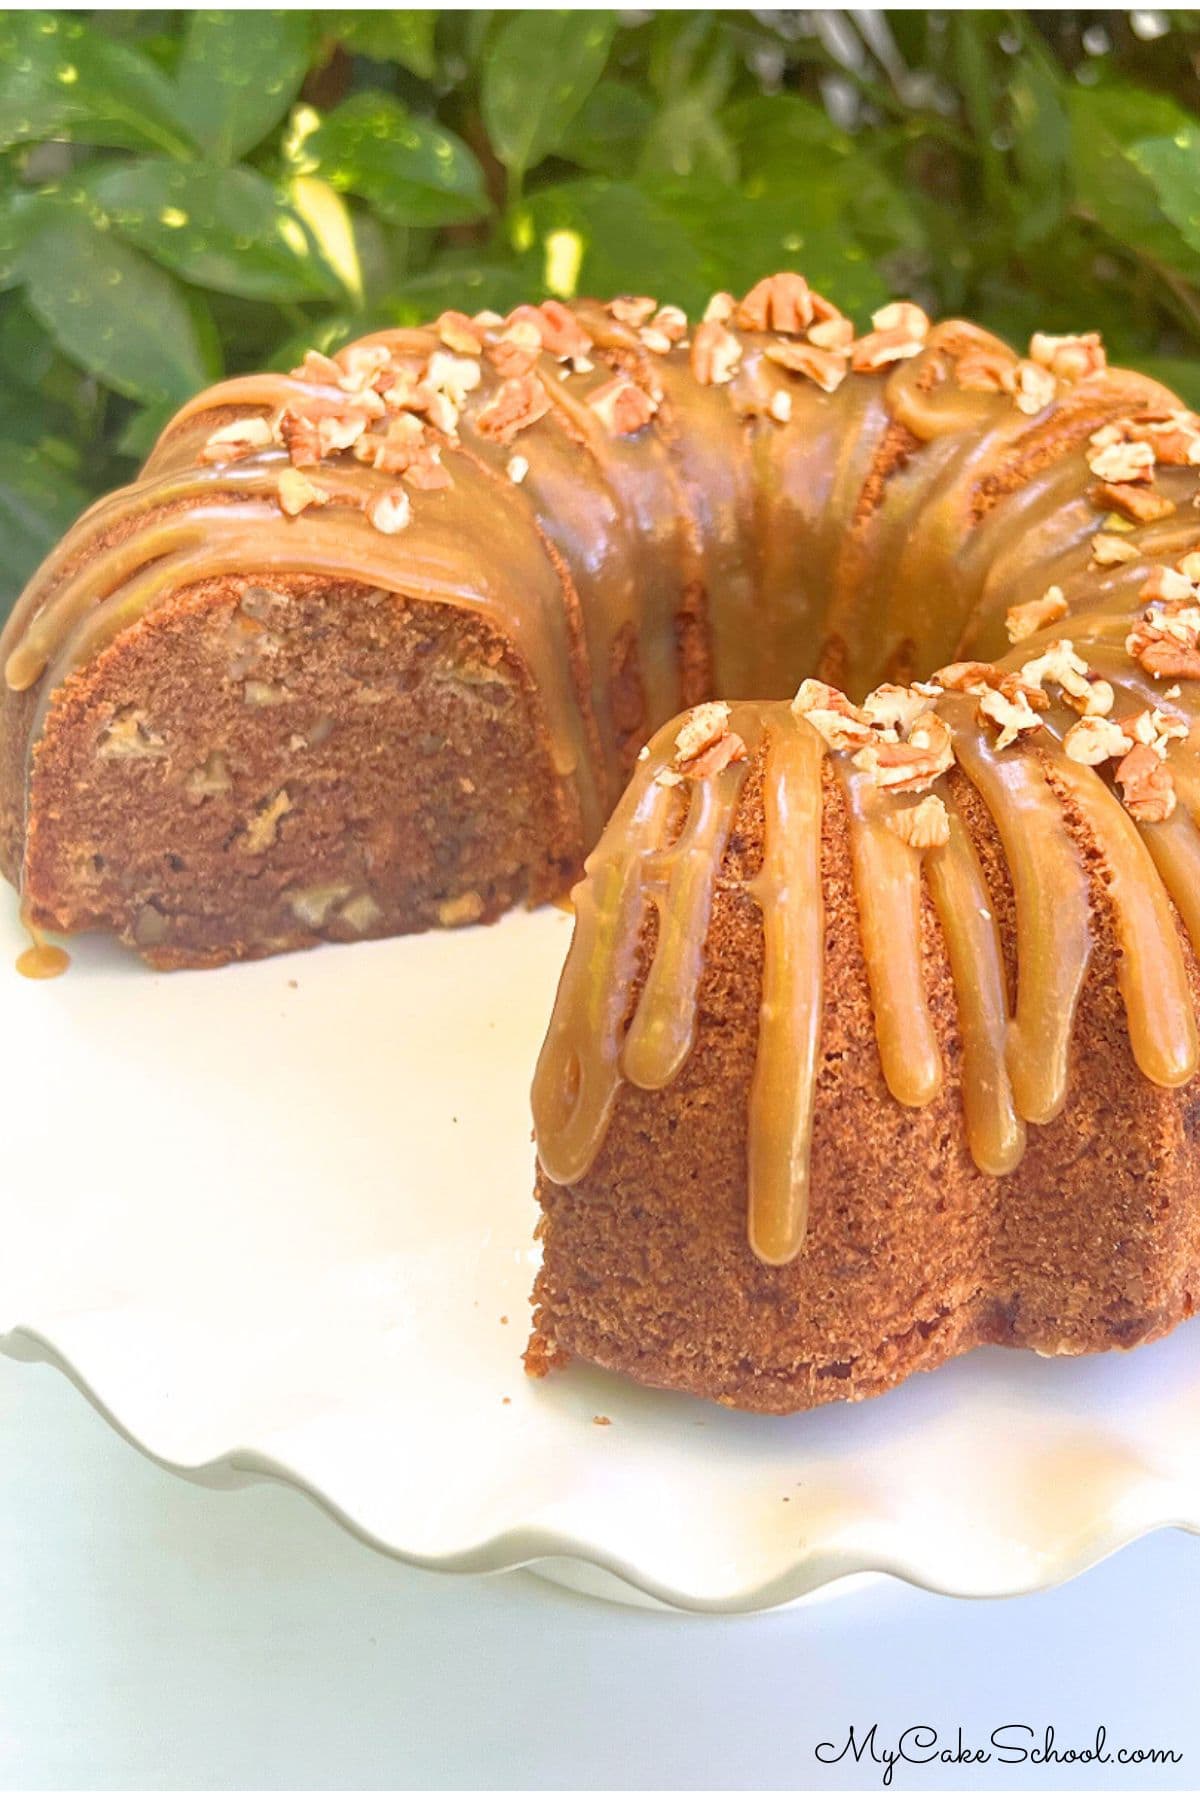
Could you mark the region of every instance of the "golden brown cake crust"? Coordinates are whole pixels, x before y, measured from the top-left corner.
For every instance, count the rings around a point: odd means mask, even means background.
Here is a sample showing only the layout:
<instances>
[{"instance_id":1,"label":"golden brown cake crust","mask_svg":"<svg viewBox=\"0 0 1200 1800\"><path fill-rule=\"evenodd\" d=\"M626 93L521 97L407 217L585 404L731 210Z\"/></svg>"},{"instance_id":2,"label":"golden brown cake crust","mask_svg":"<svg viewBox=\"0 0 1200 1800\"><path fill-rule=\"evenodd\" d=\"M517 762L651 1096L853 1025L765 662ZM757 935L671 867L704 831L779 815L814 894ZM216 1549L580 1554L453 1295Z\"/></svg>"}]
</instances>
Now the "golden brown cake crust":
<instances>
[{"instance_id":1,"label":"golden brown cake crust","mask_svg":"<svg viewBox=\"0 0 1200 1800\"><path fill-rule=\"evenodd\" d=\"M941 933L928 897L922 915L924 974L947 1076L941 1096L920 1110L899 1106L883 1082L858 931L842 800L827 772L822 879L826 905L826 990L812 1163L813 1203L804 1253L781 1268L764 1267L746 1242L746 1121L758 1028L762 935L759 909L743 888L761 856L762 806L757 770L748 784L721 875L704 953L695 1048L674 1083L659 1093L623 1084L602 1149L585 1178L566 1188L539 1177L544 1262L536 1284L531 1373L575 1355L642 1380L754 1411L789 1412L837 1399L863 1399L979 1343L1006 1344L1058 1355L1132 1346L1160 1335L1193 1313L1200 1272L1196 1087L1181 1095L1150 1085L1133 1065L1115 977L1115 950L1098 914L1098 942L1082 1003L1067 1110L1049 1126L1031 1128L1028 1151L1015 1173L998 1179L978 1172L963 1142L957 1010ZM962 782L982 855L1015 979L1013 901L1004 858L980 804Z\"/></svg>"}]
</instances>

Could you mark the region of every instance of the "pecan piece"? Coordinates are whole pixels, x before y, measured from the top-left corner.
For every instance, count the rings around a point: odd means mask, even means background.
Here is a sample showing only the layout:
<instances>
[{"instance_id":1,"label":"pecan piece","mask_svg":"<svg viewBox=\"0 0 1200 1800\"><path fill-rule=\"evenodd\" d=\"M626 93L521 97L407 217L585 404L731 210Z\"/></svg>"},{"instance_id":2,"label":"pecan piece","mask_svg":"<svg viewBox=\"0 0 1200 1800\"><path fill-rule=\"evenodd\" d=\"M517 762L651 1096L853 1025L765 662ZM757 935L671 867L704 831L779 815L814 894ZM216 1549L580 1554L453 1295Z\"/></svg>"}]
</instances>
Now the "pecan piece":
<instances>
[{"instance_id":1,"label":"pecan piece","mask_svg":"<svg viewBox=\"0 0 1200 1800\"><path fill-rule=\"evenodd\" d=\"M731 381L741 361L742 347L740 340L717 319L707 319L696 330L693 336L690 358L692 373L700 385L722 385Z\"/></svg>"},{"instance_id":2,"label":"pecan piece","mask_svg":"<svg viewBox=\"0 0 1200 1800\"><path fill-rule=\"evenodd\" d=\"M925 712L914 721L907 740L902 742L875 741L856 752L852 759L856 767L870 773L876 786L888 792L918 792L928 787L952 766L955 757L950 730L935 713Z\"/></svg>"},{"instance_id":3,"label":"pecan piece","mask_svg":"<svg viewBox=\"0 0 1200 1800\"><path fill-rule=\"evenodd\" d=\"M1118 482L1103 482L1093 489L1090 496L1099 508L1118 512L1135 523L1151 523L1170 515L1175 511L1174 503L1150 487Z\"/></svg>"},{"instance_id":4,"label":"pecan piece","mask_svg":"<svg viewBox=\"0 0 1200 1800\"><path fill-rule=\"evenodd\" d=\"M1135 744L1116 767L1115 775L1127 810L1134 819L1143 823L1160 823L1170 818L1176 806L1176 794L1172 772L1151 748L1143 744Z\"/></svg>"},{"instance_id":5,"label":"pecan piece","mask_svg":"<svg viewBox=\"0 0 1200 1800\"><path fill-rule=\"evenodd\" d=\"M803 682L792 702L792 710L813 726L832 750L845 750L865 745L873 741L875 734L872 721L866 711L854 705L842 691L818 680L808 679Z\"/></svg>"},{"instance_id":6,"label":"pecan piece","mask_svg":"<svg viewBox=\"0 0 1200 1800\"><path fill-rule=\"evenodd\" d=\"M813 299L804 277L794 273L784 272L759 280L735 307L734 322L743 329L757 331L771 330L797 334L807 330L814 318Z\"/></svg>"},{"instance_id":7,"label":"pecan piece","mask_svg":"<svg viewBox=\"0 0 1200 1800\"><path fill-rule=\"evenodd\" d=\"M588 396L588 404L599 416L612 435L633 435L647 425L657 410L657 402L639 386L625 377L617 376L596 389Z\"/></svg>"},{"instance_id":8,"label":"pecan piece","mask_svg":"<svg viewBox=\"0 0 1200 1800\"><path fill-rule=\"evenodd\" d=\"M1010 642L1015 643L1022 641L1067 616L1068 606L1060 587L1052 585L1041 598L1010 607L1005 614L1005 625Z\"/></svg>"},{"instance_id":9,"label":"pecan piece","mask_svg":"<svg viewBox=\"0 0 1200 1800\"><path fill-rule=\"evenodd\" d=\"M848 373L848 361L844 354L822 349L814 345L797 342L770 345L764 353L767 360L812 380L826 392L834 392Z\"/></svg>"},{"instance_id":10,"label":"pecan piece","mask_svg":"<svg viewBox=\"0 0 1200 1800\"><path fill-rule=\"evenodd\" d=\"M493 397L477 414L474 424L481 436L508 445L516 434L532 425L546 414L551 403L541 381L533 374L505 380Z\"/></svg>"},{"instance_id":11,"label":"pecan piece","mask_svg":"<svg viewBox=\"0 0 1200 1800\"><path fill-rule=\"evenodd\" d=\"M928 794L913 806L905 808L889 815L886 821L887 827L906 844L917 850L940 847L948 843L950 834L949 817L944 801L937 794Z\"/></svg>"}]
</instances>

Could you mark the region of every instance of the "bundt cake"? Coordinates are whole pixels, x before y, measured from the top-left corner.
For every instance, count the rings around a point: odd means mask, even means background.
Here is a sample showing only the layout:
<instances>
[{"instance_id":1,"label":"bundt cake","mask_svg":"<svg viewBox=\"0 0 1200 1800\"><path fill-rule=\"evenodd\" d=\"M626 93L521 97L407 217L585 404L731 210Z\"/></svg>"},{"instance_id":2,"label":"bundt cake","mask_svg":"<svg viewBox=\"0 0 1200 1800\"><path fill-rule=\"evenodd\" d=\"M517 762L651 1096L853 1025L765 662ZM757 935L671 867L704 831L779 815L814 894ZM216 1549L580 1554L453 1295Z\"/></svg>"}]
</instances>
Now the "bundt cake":
<instances>
[{"instance_id":1,"label":"bundt cake","mask_svg":"<svg viewBox=\"0 0 1200 1800\"><path fill-rule=\"evenodd\" d=\"M1097 335L1035 336L1023 358L977 327L894 302L862 334L797 274L713 299L701 322L648 298L531 306L376 335L291 372L235 379L195 398L170 422L138 483L91 508L34 578L6 628L0 721L0 855L34 928L112 930L162 968L483 919L560 893L588 854L572 946L534 1087L544 1254L528 1365L537 1374L571 1355L738 1406L779 1412L868 1394L983 1341L1068 1353L1143 1342L1192 1312L1200 1255L1196 1152L1200 611L1199 420L1153 380L1109 367Z\"/></svg>"}]
</instances>

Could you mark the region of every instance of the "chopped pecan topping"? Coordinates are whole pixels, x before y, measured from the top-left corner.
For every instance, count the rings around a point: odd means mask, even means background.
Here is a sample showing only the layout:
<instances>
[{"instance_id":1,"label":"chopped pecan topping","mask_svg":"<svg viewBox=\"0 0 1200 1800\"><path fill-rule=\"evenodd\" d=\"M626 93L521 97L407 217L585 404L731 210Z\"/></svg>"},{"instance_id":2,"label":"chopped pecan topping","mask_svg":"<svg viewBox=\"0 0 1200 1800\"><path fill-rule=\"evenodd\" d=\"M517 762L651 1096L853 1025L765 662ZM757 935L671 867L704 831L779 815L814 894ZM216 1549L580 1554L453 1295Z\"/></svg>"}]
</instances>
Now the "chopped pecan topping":
<instances>
[{"instance_id":1,"label":"chopped pecan topping","mask_svg":"<svg viewBox=\"0 0 1200 1800\"><path fill-rule=\"evenodd\" d=\"M1031 416L1041 411L1054 400L1056 392L1056 382L1053 375L1033 361L1019 360L1009 372L1005 382L1006 390L1012 392L1017 409L1023 413Z\"/></svg>"},{"instance_id":2,"label":"chopped pecan topping","mask_svg":"<svg viewBox=\"0 0 1200 1800\"><path fill-rule=\"evenodd\" d=\"M731 381L741 361L743 348L740 341L721 321L707 320L698 327L693 336L690 358L692 373L701 385L721 385Z\"/></svg>"},{"instance_id":3,"label":"chopped pecan topping","mask_svg":"<svg viewBox=\"0 0 1200 1800\"><path fill-rule=\"evenodd\" d=\"M1098 332L1059 336L1038 332L1030 338L1029 356L1032 361L1050 372L1054 377L1069 382L1078 382L1106 367L1107 357Z\"/></svg>"},{"instance_id":4,"label":"chopped pecan topping","mask_svg":"<svg viewBox=\"0 0 1200 1800\"><path fill-rule=\"evenodd\" d=\"M657 301L653 298L641 296L622 296L611 300L608 309L612 317L619 322L636 328L645 324L657 310Z\"/></svg>"},{"instance_id":5,"label":"chopped pecan topping","mask_svg":"<svg viewBox=\"0 0 1200 1800\"><path fill-rule=\"evenodd\" d=\"M872 331L853 343L850 350L851 366L857 372L874 372L897 361L913 357L922 351L930 328L930 320L921 308L910 302L901 301L889 304L872 315Z\"/></svg>"},{"instance_id":6,"label":"chopped pecan topping","mask_svg":"<svg viewBox=\"0 0 1200 1800\"><path fill-rule=\"evenodd\" d=\"M1063 748L1069 759L1085 765L1095 767L1106 761L1122 756L1132 748L1132 740L1112 718L1092 715L1081 718L1066 733L1063 739Z\"/></svg>"},{"instance_id":7,"label":"chopped pecan topping","mask_svg":"<svg viewBox=\"0 0 1200 1800\"><path fill-rule=\"evenodd\" d=\"M1200 585L1200 552L1192 551L1178 559L1176 567L1185 577L1195 585Z\"/></svg>"},{"instance_id":8,"label":"chopped pecan topping","mask_svg":"<svg viewBox=\"0 0 1200 1800\"><path fill-rule=\"evenodd\" d=\"M430 358L421 384L433 394L445 396L456 409L461 407L467 395L480 385L482 378L482 368L477 358L456 355L445 351L435 351Z\"/></svg>"},{"instance_id":9,"label":"chopped pecan topping","mask_svg":"<svg viewBox=\"0 0 1200 1800\"><path fill-rule=\"evenodd\" d=\"M312 466L321 462L322 452L321 439L315 422L290 411L284 411L279 420L279 434L288 451L291 463L296 466Z\"/></svg>"},{"instance_id":10,"label":"chopped pecan topping","mask_svg":"<svg viewBox=\"0 0 1200 1800\"><path fill-rule=\"evenodd\" d=\"M411 520L411 503L407 494L402 488L392 488L370 499L366 505L367 515L374 528L387 535L394 535L407 527Z\"/></svg>"},{"instance_id":11,"label":"chopped pecan topping","mask_svg":"<svg viewBox=\"0 0 1200 1800\"><path fill-rule=\"evenodd\" d=\"M644 346L656 354L667 354L675 345L680 344L687 336L687 316L681 309L674 306L662 306L655 314L649 324L640 328L638 335Z\"/></svg>"},{"instance_id":12,"label":"chopped pecan topping","mask_svg":"<svg viewBox=\"0 0 1200 1800\"><path fill-rule=\"evenodd\" d=\"M511 443L516 434L532 425L549 411L550 401L545 389L536 376L526 375L504 381L493 397L476 415L475 427L481 436L505 444Z\"/></svg>"},{"instance_id":13,"label":"chopped pecan topping","mask_svg":"<svg viewBox=\"0 0 1200 1800\"><path fill-rule=\"evenodd\" d=\"M520 455L512 455L506 465L506 472L510 480L517 484L522 483L528 473L529 467L528 459Z\"/></svg>"},{"instance_id":14,"label":"chopped pecan topping","mask_svg":"<svg viewBox=\"0 0 1200 1800\"><path fill-rule=\"evenodd\" d=\"M746 745L740 735L729 729L730 707L724 702L709 702L692 708L676 737L675 754L668 769L661 772L657 779L661 785L674 785L682 779L701 779L715 775L731 764L744 761L747 755Z\"/></svg>"},{"instance_id":15,"label":"chopped pecan topping","mask_svg":"<svg viewBox=\"0 0 1200 1800\"><path fill-rule=\"evenodd\" d=\"M1071 640L1055 640L1040 655L1023 665L1020 676L1030 689L1042 691L1048 681L1059 687L1069 705L1083 714L1106 714L1111 711L1114 695L1109 683L1093 675L1086 661L1076 653Z\"/></svg>"},{"instance_id":16,"label":"chopped pecan topping","mask_svg":"<svg viewBox=\"0 0 1200 1800\"><path fill-rule=\"evenodd\" d=\"M380 395L387 409L399 411L408 409L422 411L427 409L428 391L412 371L405 369L394 369L390 374L387 386L382 389Z\"/></svg>"},{"instance_id":17,"label":"chopped pecan topping","mask_svg":"<svg viewBox=\"0 0 1200 1800\"><path fill-rule=\"evenodd\" d=\"M1127 483L1104 482L1092 491L1092 499L1100 508L1116 510L1135 523L1151 523L1170 515L1175 511L1174 503L1151 488Z\"/></svg>"},{"instance_id":18,"label":"chopped pecan topping","mask_svg":"<svg viewBox=\"0 0 1200 1800\"><path fill-rule=\"evenodd\" d=\"M1103 482L1120 484L1152 480L1156 457L1153 448L1149 443L1141 441L1121 441L1090 449L1087 460L1089 469Z\"/></svg>"},{"instance_id":19,"label":"chopped pecan topping","mask_svg":"<svg viewBox=\"0 0 1200 1800\"><path fill-rule=\"evenodd\" d=\"M460 354L477 357L482 353L484 347L482 334L475 323L462 312L447 310L442 313L436 322L435 328L440 339L449 349Z\"/></svg>"},{"instance_id":20,"label":"chopped pecan topping","mask_svg":"<svg viewBox=\"0 0 1200 1800\"><path fill-rule=\"evenodd\" d=\"M832 750L846 750L871 743L875 736L873 722L865 710L856 707L842 691L818 680L810 679L803 682L792 702L792 710L813 726Z\"/></svg>"},{"instance_id":21,"label":"chopped pecan topping","mask_svg":"<svg viewBox=\"0 0 1200 1800\"><path fill-rule=\"evenodd\" d=\"M587 403L599 416L612 435L633 435L647 425L657 410L657 402L639 386L625 377L617 376L592 392Z\"/></svg>"},{"instance_id":22,"label":"chopped pecan topping","mask_svg":"<svg viewBox=\"0 0 1200 1800\"><path fill-rule=\"evenodd\" d=\"M340 451L355 448L371 421L365 411L356 409L338 414L328 413L313 419L287 410L280 415L278 426L279 439L287 447L291 462L297 466L311 466Z\"/></svg>"},{"instance_id":23,"label":"chopped pecan topping","mask_svg":"<svg viewBox=\"0 0 1200 1800\"><path fill-rule=\"evenodd\" d=\"M428 440L426 428L422 421L411 413L400 413L389 420L384 435L373 434L361 437L354 446L354 453L359 460L368 461L377 469L388 474L401 474L428 453Z\"/></svg>"},{"instance_id":24,"label":"chopped pecan topping","mask_svg":"<svg viewBox=\"0 0 1200 1800\"><path fill-rule=\"evenodd\" d=\"M920 688L887 683L879 686L866 696L860 709L872 725L884 732L907 733L920 715L929 710L929 699L938 695L942 690L929 684L921 684Z\"/></svg>"},{"instance_id":25,"label":"chopped pecan topping","mask_svg":"<svg viewBox=\"0 0 1200 1800\"><path fill-rule=\"evenodd\" d=\"M1098 449L1138 443L1150 448L1155 463L1165 466L1188 467L1200 463L1200 417L1186 410L1174 410L1166 413L1144 412L1125 417L1100 428L1090 439L1091 447Z\"/></svg>"},{"instance_id":26,"label":"chopped pecan topping","mask_svg":"<svg viewBox=\"0 0 1200 1800\"><path fill-rule=\"evenodd\" d=\"M247 416L233 421L214 430L208 437L200 453L200 462L217 464L241 460L271 446L274 440L271 422L262 416Z\"/></svg>"},{"instance_id":27,"label":"chopped pecan topping","mask_svg":"<svg viewBox=\"0 0 1200 1800\"><path fill-rule=\"evenodd\" d=\"M1139 599L1145 603L1160 602L1171 603L1196 601L1195 584L1180 570L1161 565L1154 565L1151 569L1147 579L1139 591Z\"/></svg>"},{"instance_id":28,"label":"chopped pecan topping","mask_svg":"<svg viewBox=\"0 0 1200 1800\"><path fill-rule=\"evenodd\" d=\"M1115 779L1120 787L1126 809L1135 820L1144 823L1160 823L1170 818L1176 806L1175 784L1171 771L1149 746L1136 743L1117 765Z\"/></svg>"},{"instance_id":29,"label":"chopped pecan topping","mask_svg":"<svg viewBox=\"0 0 1200 1800\"><path fill-rule=\"evenodd\" d=\"M281 509L289 516L297 516L310 506L322 506L328 503L330 497L329 493L309 480L299 469L289 466L280 471L277 481L277 493Z\"/></svg>"},{"instance_id":30,"label":"chopped pecan topping","mask_svg":"<svg viewBox=\"0 0 1200 1800\"><path fill-rule=\"evenodd\" d=\"M944 801L937 794L928 794L914 805L890 814L886 821L887 827L906 844L917 850L940 847L948 843L950 834L949 817Z\"/></svg>"},{"instance_id":31,"label":"chopped pecan topping","mask_svg":"<svg viewBox=\"0 0 1200 1800\"><path fill-rule=\"evenodd\" d=\"M845 354L821 349L814 345L797 342L770 345L764 353L768 360L793 372L801 374L812 380L826 392L832 392L840 385L849 370Z\"/></svg>"},{"instance_id":32,"label":"chopped pecan topping","mask_svg":"<svg viewBox=\"0 0 1200 1800\"><path fill-rule=\"evenodd\" d=\"M540 322L532 316L514 317L504 327L490 338L486 352L488 359L503 377L513 377L527 374L535 365L543 350L543 336Z\"/></svg>"},{"instance_id":33,"label":"chopped pecan topping","mask_svg":"<svg viewBox=\"0 0 1200 1800\"><path fill-rule=\"evenodd\" d=\"M1015 643L1022 641L1067 616L1068 606L1060 587L1052 585L1041 598L1008 608L1004 621L1010 642Z\"/></svg>"},{"instance_id":34,"label":"chopped pecan topping","mask_svg":"<svg viewBox=\"0 0 1200 1800\"><path fill-rule=\"evenodd\" d=\"M999 727L994 747L1001 751L1008 748L1020 735L1041 729L1041 721L1024 694L1019 694L1014 700L996 688L989 688L979 697L979 715Z\"/></svg>"},{"instance_id":35,"label":"chopped pecan topping","mask_svg":"<svg viewBox=\"0 0 1200 1800\"><path fill-rule=\"evenodd\" d=\"M302 364L290 371L292 378L314 385L338 386L342 380L343 371L337 362L327 355L309 348L305 353Z\"/></svg>"},{"instance_id":36,"label":"chopped pecan topping","mask_svg":"<svg viewBox=\"0 0 1200 1800\"><path fill-rule=\"evenodd\" d=\"M733 317L736 304L733 294L722 291L713 294L707 304L703 317L704 322L712 322L727 324Z\"/></svg>"},{"instance_id":37,"label":"chopped pecan topping","mask_svg":"<svg viewBox=\"0 0 1200 1800\"><path fill-rule=\"evenodd\" d=\"M812 323L814 316L813 300L807 282L798 274L785 272L765 278L756 283L735 308L734 321L741 329L757 331L774 331L797 334L804 332Z\"/></svg>"},{"instance_id":38,"label":"chopped pecan topping","mask_svg":"<svg viewBox=\"0 0 1200 1800\"><path fill-rule=\"evenodd\" d=\"M443 490L453 486L452 478L441 462L439 447L431 446L424 456L415 461L404 471L403 478L407 485L419 491L432 491Z\"/></svg>"},{"instance_id":39,"label":"chopped pecan topping","mask_svg":"<svg viewBox=\"0 0 1200 1800\"><path fill-rule=\"evenodd\" d=\"M1024 671L1019 675L991 663L969 661L948 665L936 671L932 678L943 690L981 696L994 691L1000 693L1013 704L1022 704L1037 710L1045 710L1050 702L1038 683L1026 680Z\"/></svg>"},{"instance_id":40,"label":"chopped pecan topping","mask_svg":"<svg viewBox=\"0 0 1200 1800\"><path fill-rule=\"evenodd\" d=\"M792 394L784 388L780 388L772 395L768 408L769 415L778 423L787 423L791 419L793 408Z\"/></svg>"},{"instance_id":41,"label":"chopped pecan topping","mask_svg":"<svg viewBox=\"0 0 1200 1800\"><path fill-rule=\"evenodd\" d=\"M538 307L529 309L540 327L543 346L547 353L558 359L585 360L592 347L592 340L571 310L559 300L548 299ZM526 314L526 308L518 308L510 317L510 322Z\"/></svg>"},{"instance_id":42,"label":"chopped pecan topping","mask_svg":"<svg viewBox=\"0 0 1200 1800\"><path fill-rule=\"evenodd\" d=\"M391 352L384 345L351 345L337 353L334 359L341 371L338 386L356 399L361 406L377 416L383 410L376 387L387 386L393 374Z\"/></svg>"},{"instance_id":43,"label":"chopped pecan topping","mask_svg":"<svg viewBox=\"0 0 1200 1800\"><path fill-rule=\"evenodd\" d=\"M1148 611L1135 624L1126 639L1125 650L1154 678L1200 680L1200 605L1169 605L1160 611Z\"/></svg>"},{"instance_id":44,"label":"chopped pecan topping","mask_svg":"<svg viewBox=\"0 0 1200 1800\"><path fill-rule=\"evenodd\" d=\"M1118 722L1131 741L1153 749L1161 759L1166 759L1171 742L1187 740L1189 733L1186 721L1178 715L1164 712L1158 707L1145 709Z\"/></svg>"},{"instance_id":45,"label":"chopped pecan topping","mask_svg":"<svg viewBox=\"0 0 1200 1800\"><path fill-rule=\"evenodd\" d=\"M1138 560L1140 553L1139 548L1125 537L1110 533L1097 533L1092 540L1092 559L1099 567L1108 567Z\"/></svg>"},{"instance_id":46,"label":"chopped pecan topping","mask_svg":"<svg viewBox=\"0 0 1200 1800\"><path fill-rule=\"evenodd\" d=\"M907 740L898 742L874 741L855 753L852 759L856 767L870 773L876 786L888 792L922 791L949 769L954 761L953 744L949 728L935 713L923 712L912 723Z\"/></svg>"},{"instance_id":47,"label":"chopped pecan topping","mask_svg":"<svg viewBox=\"0 0 1200 1800\"><path fill-rule=\"evenodd\" d=\"M854 326L850 319L840 314L817 320L808 330L808 341L822 350L848 352L854 338Z\"/></svg>"}]
</instances>

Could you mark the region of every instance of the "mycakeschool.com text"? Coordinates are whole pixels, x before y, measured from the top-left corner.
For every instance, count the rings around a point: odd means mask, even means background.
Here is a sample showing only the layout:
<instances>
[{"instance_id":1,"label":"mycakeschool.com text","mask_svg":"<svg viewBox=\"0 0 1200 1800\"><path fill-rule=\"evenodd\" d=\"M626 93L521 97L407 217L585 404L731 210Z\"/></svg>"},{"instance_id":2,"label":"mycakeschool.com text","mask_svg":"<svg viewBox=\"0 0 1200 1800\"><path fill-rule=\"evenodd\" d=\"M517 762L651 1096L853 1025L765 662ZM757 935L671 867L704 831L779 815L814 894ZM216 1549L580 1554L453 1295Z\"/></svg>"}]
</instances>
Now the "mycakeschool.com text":
<instances>
[{"instance_id":1,"label":"mycakeschool.com text","mask_svg":"<svg viewBox=\"0 0 1200 1800\"><path fill-rule=\"evenodd\" d=\"M1090 1741L1076 1742L1061 1741L1053 1725L1006 1724L995 1727L984 1740L972 1743L960 1725L952 1734L929 1725L912 1725L891 1736L876 1723L850 1726L838 1735L814 1746L816 1761L826 1765L849 1762L878 1768L882 1786L892 1786L898 1770L927 1768L936 1764L966 1767L993 1765L1038 1769L1058 1765L1111 1765L1115 1766L1176 1765L1183 1761L1180 1753L1168 1747L1136 1746L1117 1743L1106 1725L1098 1725Z\"/></svg>"}]
</instances>

